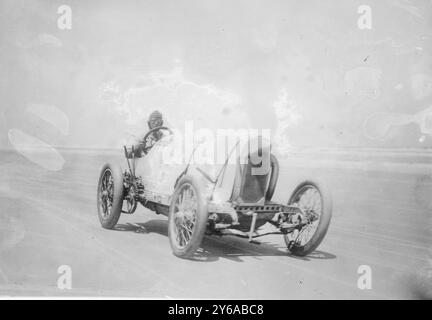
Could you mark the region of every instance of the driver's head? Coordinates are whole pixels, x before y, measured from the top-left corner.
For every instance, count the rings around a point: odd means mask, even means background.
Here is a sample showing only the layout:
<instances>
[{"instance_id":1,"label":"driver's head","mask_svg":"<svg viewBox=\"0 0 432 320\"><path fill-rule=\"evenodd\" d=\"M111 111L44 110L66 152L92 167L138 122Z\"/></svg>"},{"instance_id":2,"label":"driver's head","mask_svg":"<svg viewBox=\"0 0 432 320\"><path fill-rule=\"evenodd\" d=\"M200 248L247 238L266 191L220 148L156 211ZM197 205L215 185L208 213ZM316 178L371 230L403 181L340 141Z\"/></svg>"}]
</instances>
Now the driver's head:
<instances>
[{"instance_id":1,"label":"driver's head","mask_svg":"<svg viewBox=\"0 0 432 320\"><path fill-rule=\"evenodd\" d=\"M163 119L162 115L158 110L154 111L150 114L148 122L149 129L151 129L162 126L163 124Z\"/></svg>"}]
</instances>

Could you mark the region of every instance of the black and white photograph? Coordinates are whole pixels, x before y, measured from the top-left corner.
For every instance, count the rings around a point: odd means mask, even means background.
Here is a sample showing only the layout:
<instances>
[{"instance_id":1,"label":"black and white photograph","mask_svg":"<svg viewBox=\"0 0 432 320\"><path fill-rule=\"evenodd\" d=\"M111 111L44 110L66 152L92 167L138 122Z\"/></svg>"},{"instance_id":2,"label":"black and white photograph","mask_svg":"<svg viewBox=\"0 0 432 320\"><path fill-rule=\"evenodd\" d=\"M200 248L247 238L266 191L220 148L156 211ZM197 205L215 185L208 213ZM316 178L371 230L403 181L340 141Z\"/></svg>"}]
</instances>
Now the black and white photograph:
<instances>
[{"instance_id":1,"label":"black and white photograph","mask_svg":"<svg viewBox=\"0 0 432 320\"><path fill-rule=\"evenodd\" d=\"M90 299L183 300L182 306L174 303L162 313L200 317L206 315L266 315L262 304L218 304L217 300L432 300L432 0L229 0L0 0L0 300ZM215 301L211 308L193 307L192 300Z\"/></svg>"}]
</instances>

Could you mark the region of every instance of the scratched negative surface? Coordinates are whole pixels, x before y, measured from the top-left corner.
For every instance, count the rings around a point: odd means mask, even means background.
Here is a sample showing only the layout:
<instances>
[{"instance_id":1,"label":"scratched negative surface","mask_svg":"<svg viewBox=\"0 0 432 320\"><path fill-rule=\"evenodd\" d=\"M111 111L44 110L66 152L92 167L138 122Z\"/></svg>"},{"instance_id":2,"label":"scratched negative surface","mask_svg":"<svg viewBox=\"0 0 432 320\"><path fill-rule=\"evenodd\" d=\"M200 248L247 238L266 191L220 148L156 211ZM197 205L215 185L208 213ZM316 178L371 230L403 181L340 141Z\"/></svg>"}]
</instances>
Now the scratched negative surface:
<instances>
[{"instance_id":1,"label":"scratched negative surface","mask_svg":"<svg viewBox=\"0 0 432 320\"><path fill-rule=\"evenodd\" d=\"M432 2L427 0L345 1L238 1L124 1L104 0L48 1L0 0L0 289L0 297L107 297L248 299L432 299ZM243 237L207 235L198 240L199 223L188 226L197 230L186 245L195 250L187 257L173 249L179 240L169 231L168 204L181 189L177 183L188 162L202 181L189 196L191 209L172 209L183 219L193 213L205 220L204 228L222 228L226 220L193 207L195 196L207 200L232 144L254 134L267 137L280 168L271 201L285 206L301 181L311 181L328 191L322 205L296 215L277 213L272 224L256 225L265 230L284 227L294 237L302 222L313 224L311 212L332 213L325 237L316 249L301 257L288 248L282 234L269 234L250 241L253 212L239 220ZM137 161L135 195L128 199L132 188L123 173L129 169L123 148L155 142ZM233 211L229 196L237 185L233 182L239 168L234 160L227 166L223 179L227 189L210 195L215 207L224 204ZM102 200L109 215L117 213L113 197L120 188L123 211L131 201L139 202L134 214L123 214L109 228L101 226ZM158 109L169 132L142 140L156 118L152 112ZM99 184L105 163L111 163L114 190ZM272 183L262 178L257 191L264 202ZM177 143L181 146L167 156L163 149Z\"/></svg>"}]
</instances>

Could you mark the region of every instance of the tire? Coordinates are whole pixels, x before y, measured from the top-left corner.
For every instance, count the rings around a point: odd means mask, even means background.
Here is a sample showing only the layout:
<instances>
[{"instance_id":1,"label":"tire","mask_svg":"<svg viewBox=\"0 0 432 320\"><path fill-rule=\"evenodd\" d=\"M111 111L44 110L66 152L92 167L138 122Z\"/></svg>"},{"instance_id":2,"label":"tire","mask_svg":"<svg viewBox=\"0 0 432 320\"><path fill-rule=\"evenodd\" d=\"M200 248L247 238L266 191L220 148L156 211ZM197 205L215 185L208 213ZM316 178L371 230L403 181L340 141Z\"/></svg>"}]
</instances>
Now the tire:
<instances>
[{"instance_id":1,"label":"tire","mask_svg":"<svg viewBox=\"0 0 432 320\"><path fill-rule=\"evenodd\" d=\"M320 196L321 200L321 212L316 229L308 241L303 244L296 243L296 242L289 238L289 234L283 236L288 248L292 254L299 256L305 256L312 252L317 248L324 238L327 232L330 223L332 212L332 198L329 192L321 185L312 181L305 181L300 184L297 187L291 195L288 205L292 205L298 201L300 196L310 189L315 189Z\"/></svg>"},{"instance_id":2,"label":"tire","mask_svg":"<svg viewBox=\"0 0 432 320\"><path fill-rule=\"evenodd\" d=\"M103 228L109 229L113 229L120 217L122 208L124 188L123 181L123 174L120 166L117 166L109 164L105 164L102 169L100 174L97 192L97 199L98 217ZM109 210L109 204L111 204L111 210ZM108 188L105 186L108 185Z\"/></svg>"},{"instance_id":3,"label":"tire","mask_svg":"<svg viewBox=\"0 0 432 320\"><path fill-rule=\"evenodd\" d=\"M207 207L207 200L204 194L204 186L199 182L200 180L194 175L187 174L179 180L173 194L169 210L168 223L168 236L173 253L178 257L183 258L190 258L200 246L207 227L208 216ZM193 200L190 204L184 202L185 196ZM180 210L179 204L187 205L187 210ZM192 226L192 221L194 222Z\"/></svg>"},{"instance_id":4,"label":"tire","mask_svg":"<svg viewBox=\"0 0 432 320\"><path fill-rule=\"evenodd\" d=\"M272 198L277 184L279 173L279 164L277 158L272 154L270 155L271 167L271 172L268 189L267 190L265 200L270 202Z\"/></svg>"}]
</instances>

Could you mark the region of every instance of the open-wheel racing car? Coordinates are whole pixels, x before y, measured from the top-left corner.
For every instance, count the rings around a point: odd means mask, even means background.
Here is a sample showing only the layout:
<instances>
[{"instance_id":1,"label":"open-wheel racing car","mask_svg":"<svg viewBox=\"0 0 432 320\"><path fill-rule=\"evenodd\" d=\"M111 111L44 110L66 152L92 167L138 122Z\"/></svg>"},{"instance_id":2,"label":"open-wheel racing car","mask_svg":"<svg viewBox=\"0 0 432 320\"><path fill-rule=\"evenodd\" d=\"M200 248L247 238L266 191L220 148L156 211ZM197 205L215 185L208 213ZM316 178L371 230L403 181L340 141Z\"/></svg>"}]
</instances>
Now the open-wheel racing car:
<instances>
[{"instance_id":1,"label":"open-wheel racing car","mask_svg":"<svg viewBox=\"0 0 432 320\"><path fill-rule=\"evenodd\" d=\"M251 243L254 238L269 234L282 234L289 251L295 255L304 256L315 250L324 238L330 222L332 211L332 199L327 190L314 181L307 180L299 184L294 190L286 203L273 202L272 198L276 188L279 174L279 164L270 147L258 143L256 149L248 148L243 158L234 152L238 146L238 142L231 151L226 153L225 160L220 166L195 164L192 160L196 147L190 157L181 163L166 162L166 150L176 143L173 132L168 127L158 127L149 131L139 147L124 148L127 163L123 169L120 165L106 164L102 167L98 184L97 197L98 217L103 228L113 229L117 223L121 213L130 214L134 213L138 203L158 214L168 215L168 236L173 253L177 256L183 258L191 257L200 246L204 235L232 235L247 238ZM157 131L163 133L163 138L152 145L146 145L147 137ZM267 170L262 170L264 165L268 166ZM261 159L261 163L257 163L256 159Z\"/></svg>"}]
</instances>

